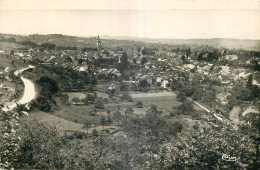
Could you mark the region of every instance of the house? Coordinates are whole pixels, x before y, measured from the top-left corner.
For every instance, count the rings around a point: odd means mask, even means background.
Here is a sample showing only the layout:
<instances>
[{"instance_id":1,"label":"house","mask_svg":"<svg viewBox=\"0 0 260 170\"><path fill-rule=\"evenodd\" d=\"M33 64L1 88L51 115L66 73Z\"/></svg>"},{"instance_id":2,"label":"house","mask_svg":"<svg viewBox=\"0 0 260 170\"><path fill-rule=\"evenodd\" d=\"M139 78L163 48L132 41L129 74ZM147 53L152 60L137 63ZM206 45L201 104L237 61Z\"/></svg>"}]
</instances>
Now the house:
<instances>
[{"instance_id":1,"label":"house","mask_svg":"<svg viewBox=\"0 0 260 170\"><path fill-rule=\"evenodd\" d=\"M247 78L250 74L251 73L245 73L245 71L242 72L241 71L238 75L238 78L246 80Z\"/></svg>"},{"instance_id":2,"label":"house","mask_svg":"<svg viewBox=\"0 0 260 170\"><path fill-rule=\"evenodd\" d=\"M219 102L223 105L227 104L228 103L227 98L230 94L229 93L225 93L223 92L216 95L217 100L219 100Z\"/></svg>"},{"instance_id":3,"label":"house","mask_svg":"<svg viewBox=\"0 0 260 170\"><path fill-rule=\"evenodd\" d=\"M228 75L230 72L230 70L229 66L221 66L221 69L219 73L224 75Z\"/></svg>"},{"instance_id":4,"label":"house","mask_svg":"<svg viewBox=\"0 0 260 170\"><path fill-rule=\"evenodd\" d=\"M156 81L157 83L162 81L162 78L161 77L157 77Z\"/></svg>"},{"instance_id":5,"label":"house","mask_svg":"<svg viewBox=\"0 0 260 170\"><path fill-rule=\"evenodd\" d=\"M194 69L196 66L192 64L186 64L183 66L183 70L188 71Z\"/></svg>"},{"instance_id":6,"label":"house","mask_svg":"<svg viewBox=\"0 0 260 170\"><path fill-rule=\"evenodd\" d=\"M87 71L88 70L88 66L78 66L74 69L77 70L80 72Z\"/></svg>"},{"instance_id":7,"label":"house","mask_svg":"<svg viewBox=\"0 0 260 170\"><path fill-rule=\"evenodd\" d=\"M167 80L163 80L161 84L162 87L167 88L167 86L169 83L169 81Z\"/></svg>"},{"instance_id":8,"label":"house","mask_svg":"<svg viewBox=\"0 0 260 170\"><path fill-rule=\"evenodd\" d=\"M227 55L226 54L225 59L230 60L237 60L238 58L238 56L236 55Z\"/></svg>"},{"instance_id":9,"label":"house","mask_svg":"<svg viewBox=\"0 0 260 170\"><path fill-rule=\"evenodd\" d=\"M190 74L189 77L189 82L199 82L201 84L205 79L204 75L198 74L194 73L196 74Z\"/></svg>"},{"instance_id":10,"label":"house","mask_svg":"<svg viewBox=\"0 0 260 170\"><path fill-rule=\"evenodd\" d=\"M218 77L222 84L230 84L231 82L229 76L225 75L219 75L219 77Z\"/></svg>"}]
</instances>

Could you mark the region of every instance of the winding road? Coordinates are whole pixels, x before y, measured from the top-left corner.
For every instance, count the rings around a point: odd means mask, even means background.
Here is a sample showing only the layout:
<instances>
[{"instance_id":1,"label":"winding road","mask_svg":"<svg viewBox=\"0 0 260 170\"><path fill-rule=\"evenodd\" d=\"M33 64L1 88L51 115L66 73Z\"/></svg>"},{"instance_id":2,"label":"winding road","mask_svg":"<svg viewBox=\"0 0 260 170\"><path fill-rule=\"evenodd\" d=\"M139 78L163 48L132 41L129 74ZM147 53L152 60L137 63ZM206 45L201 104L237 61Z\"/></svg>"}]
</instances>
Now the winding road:
<instances>
[{"instance_id":1,"label":"winding road","mask_svg":"<svg viewBox=\"0 0 260 170\"><path fill-rule=\"evenodd\" d=\"M22 97L18 102L10 104L11 105L6 106L3 108L1 109L4 111L10 111L14 109L16 106L17 108L17 104L24 104L28 103L33 100L36 96L35 84L30 80L25 78L22 76L21 75L21 80L23 81L25 88L24 87L24 92ZM14 75L17 76L22 73L22 72L31 68L33 68L35 67L30 65L26 68L25 68L18 70L14 72Z\"/></svg>"}]
</instances>

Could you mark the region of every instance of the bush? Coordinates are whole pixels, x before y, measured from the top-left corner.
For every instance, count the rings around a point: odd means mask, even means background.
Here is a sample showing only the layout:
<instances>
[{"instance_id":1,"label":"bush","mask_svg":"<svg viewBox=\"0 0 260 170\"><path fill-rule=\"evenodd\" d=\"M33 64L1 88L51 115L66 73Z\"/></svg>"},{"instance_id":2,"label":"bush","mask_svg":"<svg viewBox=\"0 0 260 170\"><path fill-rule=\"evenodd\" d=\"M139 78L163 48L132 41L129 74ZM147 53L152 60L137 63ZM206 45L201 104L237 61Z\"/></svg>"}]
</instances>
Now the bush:
<instances>
[{"instance_id":1,"label":"bush","mask_svg":"<svg viewBox=\"0 0 260 170\"><path fill-rule=\"evenodd\" d=\"M123 101L127 101L132 102L133 101L132 96L128 93L124 93L121 98L122 98Z\"/></svg>"},{"instance_id":2,"label":"bush","mask_svg":"<svg viewBox=\"0 0 260 170\"><path fill-rule=\"evenodd\" d=\"M72 102L76 103L77 105L80 101L81 100L77 97L74 97L72 100Z\"/></svg>"},{"instance_id":3,"label":"bush","mask_svg":"<svg viewBox=\"0 0 260 170\"><path fill-rule=\"evenodd\" d=\"M93 129L92 133L92 137L98 137L98 133L96 129Z\"/></svg>"},{"instance_id":4,"label":"bush","mask_svg":"<svg viewBox=\"0 0 260 170\"><path fill-rule=\"evenodd\" d=\"M191 115L193 114L195 110L194 111L194 107L190 101L186 100L181 104L181 105L177 107L177 112L178 114Z\"/></svg>"},{"instance_id":5,"label":"bush","mask_svg":"<svg viewBox=\"0 0 260 170\"><path fill-rule=\"evenodd\" d=\"M51 110L51 101L48 97L42 96L39 97L35 100L32 102L32 107L35 107L41 110L42 111L46 112L50 112Z\"/></svg>"},{"instance_id":6,"label":"bush","mask_svg":"<svg viewBox=\"0 0 260 170\"><path fill-rule=\"evenodd\" d=\"M35 82L42 87L41 88L40 94L47 97L53 96L52 95L57 93L59 88L58 89L58 85L56 81L47 76L44 76L42 77L38 80Z\"/></svg>"},{"instance_id":7,"label":"bush","mask_svg":"<svg viewBox=\"0 0 260 170\"><path fill-rule=\"evenodd\" d=\"M181 92L179 92L176 97L176 99L182 102L186 99L186 97L185 93Z\"/></svg>"},{"instance_id":8,"label":"bush","mask_svg":"<svg viewBox=\"0 0 260 170\"><path fill-rule=\"evenodd\" d=\"M20 44L29 46L34 47L38 46L37 45L36 43L29 41L22 41L18 43L20 43Z\"/></svg>"},{"instance_id":9,"label":"bush","mask_svg":"<svg viewBox=\"0 0 260 170\"><path fill-rule=\"evenodd\" d=\"M58 136L58 133L55 127L53 126L46 125L35 120L29 121L24 120L21 124L20 128L17 132L17 136L20 136L21 139L19 143L20 147L19 151L17 151L18 158L18 163L15 167L21 169L58 169L63 168L61 161L61 157L60 152L62 142Z\"/></svg>"},{"instance_id":10,"label":"bush","mask_svg":"<svg viewBox=\"0 0 260 170\"><path fill-rule=\"evenodd\" d=\"M143 108L143 103L140 101L136 103L136 107L139 108Z\"/></svg>"},{"instance_id":11,"label":"bush","mask_svg":"<svg viewBox=\"0 0 260 170\"><path fill-rule=\"evenodd\" d=\"M135 111L131 108L127 108L125 111L125 114L133 114L134 112Z\"/></svg>"},{"instance_id":12,"label":"bush","mask_svg":"<svg viewBox=\"0 0 260 170\"><path fill-rule=\"evenodd\" d=\"M105 107L101 99L99 99L94 103L95 107L95 108L102 109L106 108Z\"/></svg>"}]
</instances>

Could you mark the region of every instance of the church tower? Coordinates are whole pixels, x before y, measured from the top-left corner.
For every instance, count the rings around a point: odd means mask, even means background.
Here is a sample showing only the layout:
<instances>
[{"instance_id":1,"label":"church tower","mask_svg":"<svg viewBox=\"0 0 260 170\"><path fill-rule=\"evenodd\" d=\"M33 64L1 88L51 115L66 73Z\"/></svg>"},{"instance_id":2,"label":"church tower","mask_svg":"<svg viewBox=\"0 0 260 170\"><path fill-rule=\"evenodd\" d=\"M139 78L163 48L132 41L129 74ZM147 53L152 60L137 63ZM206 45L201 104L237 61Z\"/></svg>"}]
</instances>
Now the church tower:
<instances>
[{"instance_id":1,"label":"church tower","mask_svg":"<svg viewBox=\"0 0 260 170\"><path fill-rule=\"evenodd\" d=\"M97 49L100 54L101 51L101 41L98 35L97 42Z\"/></svg>"}]
</instances>

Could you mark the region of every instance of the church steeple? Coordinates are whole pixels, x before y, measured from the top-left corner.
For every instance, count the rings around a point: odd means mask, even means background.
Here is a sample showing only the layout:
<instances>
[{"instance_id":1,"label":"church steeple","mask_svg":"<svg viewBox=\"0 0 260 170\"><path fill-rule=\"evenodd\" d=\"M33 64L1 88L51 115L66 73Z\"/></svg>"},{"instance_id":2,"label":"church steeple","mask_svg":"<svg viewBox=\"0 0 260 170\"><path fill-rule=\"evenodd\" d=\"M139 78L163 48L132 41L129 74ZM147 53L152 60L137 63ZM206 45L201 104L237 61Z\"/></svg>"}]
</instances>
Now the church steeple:
<instances>
[{"instance_id":1,"label":"church steeple","mask_svg":"<svg viewBox=\"0 0 260 170\"><path fill-rule=\"evenodd\" d=\"M101 52L101 41L98 35L97 42L97 48L98 52Z\"/></svg>"}]
</instances>

